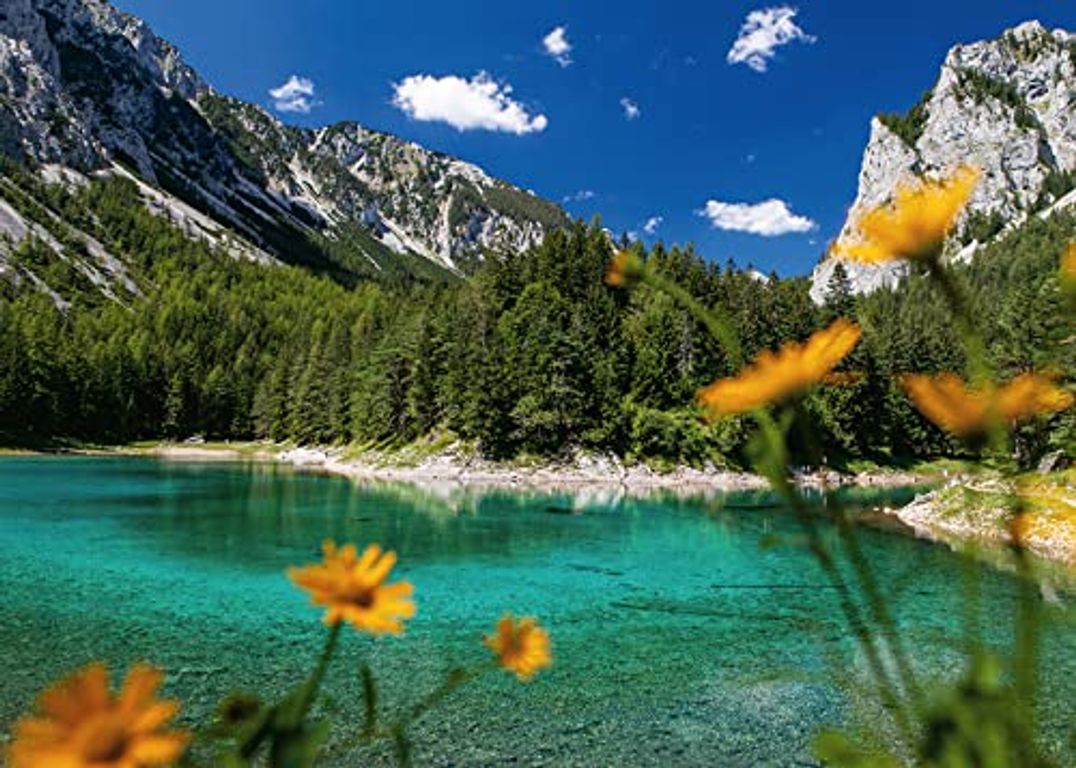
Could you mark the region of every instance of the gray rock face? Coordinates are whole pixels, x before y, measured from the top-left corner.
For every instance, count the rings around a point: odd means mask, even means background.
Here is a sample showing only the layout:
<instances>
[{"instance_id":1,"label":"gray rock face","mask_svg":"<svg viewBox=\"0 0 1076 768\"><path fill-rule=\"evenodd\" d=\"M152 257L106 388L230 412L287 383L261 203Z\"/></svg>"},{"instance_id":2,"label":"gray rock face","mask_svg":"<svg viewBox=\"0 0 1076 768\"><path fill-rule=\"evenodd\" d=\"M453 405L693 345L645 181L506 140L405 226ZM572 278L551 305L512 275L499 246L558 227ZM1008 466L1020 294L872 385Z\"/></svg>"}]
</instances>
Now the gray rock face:
<instances>
[{"instance_id":1,"label":"gray rock face","mask_svg":"<svg viewBox=\"0 0 1076 768\"><path fill-rule=\"evenodd\" d=\"M350 122L313 131L285 126L260 107L221 96L184 62L176 49L137 18L120 12L103 0L5 0L0 10L0 152L44 163L58 163L87 172L121 163L147 182L226 225L258 249L287 259L312 236L351 242L356 229L364 232L356 249L379 269L396 253L418 254L452 270L465 271L492 252L521 249L538 242L550 228L566 225L568 219L559 207L485 174L479 168Z\"/></svg>"},{"instance_id":2,"label":"gray rock face","mask_svg":"<svg viewBox=\"0 0 1076 768\"><path fill-rule=\"evenodd\" d=\"M1076 35L1062 30L1049 31L1033 20L1004 33L999 39L956 46L948 53L935 86L922 110L926 118L897 125L901 135L875 117L861 168L858 193L840 237L849 237L855 220L864 211L887 201L898 181L916 175L941 176L962 164L974 165L984 172L949 249L955 253L969 243L968 217L997 215L999 221L1017 222L1054 204L1065 193L1064 174L1076 174ZM864 293L897 283L906 271L905 265L894 264L877 267L845 264L854 291ZM814 269L811 298L822 303L834 268L833 258L827 257Z\"/></svg>"}]
</instances>

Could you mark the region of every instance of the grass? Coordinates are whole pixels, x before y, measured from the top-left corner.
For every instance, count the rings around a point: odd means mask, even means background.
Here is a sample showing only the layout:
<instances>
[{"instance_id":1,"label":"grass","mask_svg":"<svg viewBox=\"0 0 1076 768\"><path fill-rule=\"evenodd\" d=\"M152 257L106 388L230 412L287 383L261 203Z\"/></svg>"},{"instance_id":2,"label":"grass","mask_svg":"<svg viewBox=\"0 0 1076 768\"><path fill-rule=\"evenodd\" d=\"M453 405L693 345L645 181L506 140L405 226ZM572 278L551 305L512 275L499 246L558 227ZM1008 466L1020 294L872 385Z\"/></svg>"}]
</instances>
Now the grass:
<instances>
[{"instance_id":1,"label":"grass","mask_svg":"<svg viewBox=\"0 0 1076 768\"><path fill-rule=\"evenodd\" d=\"M84 446L89 450L99 450L108 452L127 453L139 455L150 455L166 449L181 449L188 448L194 451L217 452L224 454L234 454L241 458L256 459L270 457L289 446L283 444L263 441L209 441L201 443L188 443L163 440L148 440L129 443L117 446Z\"/></svg>"},{"instance_id":2,"label":"grass","mask_svg":"<svg viewBox=\"0 0 1076 768\"><path fill-rule=\"evenodd\" d=\"M434 457L445 454L451 448L456 455L468 456L474 454L476 449L473 444L459 440L458 436L449 429L432 433L410 442L401 444L393 441L354 443L348 445L343 448L340 458L345 461L359 461L377 466L387 466L404 468L417 466Z\"/></svg>"},{"instance_id":3,"label":"grass","mask_svg":"<svg viewBox=\"0 0 1076 768\"><path fill-rule=\"evenodd\" d=\"M938 508L939 517L949 520L959 520L979 528L988 527L1002 534L1005 530L1004 511L1008 508L1009 498L1008 489L1000 485L995 489L960 485L941 490L938 499Z\"/></svg>"},{"instance_id":4,"label":"grass","mask_svg":"<svg viewBox=\"0 0 1076 768\"><path fill-rule=\"evenodd\" d=\"M959 528L973 537L996 541L1007 540L1011 530L1015 530L1029 548L1076 567L1076 468L1047 474L1025 473L1009 481L986 471L969 484L956 485L939 490L934 502L937 520L947 527ZM1018 490L1024 506L1021 517L1014 519L1012 491Z\"/></svg>"},{"instance_id":5,"label":"grass","mask_svg":"<svg viewBox=\"0 0 1076 768\"><path fill-rule=\"evenodd\" d=\"M1027 502L1027 511L1017 530L1032 543L1045 540L1051 541L1070 553L1067 559L1070 565L1076 565L1076 468L1065 471L1043 475L1027 475L1018 480L1019 487Z\"/></svg>"},{"instance_id":6,"label":"grass","mask_svg":"<svg viewBox=\"0 0 1076 768\"><path fill-rule=\"evenodd\" d=\"M896 465L884 465L868 459L857 459L849 461L844 467L847 471L855 474L864 473L879 475L902 474L910 474L933 478L947 476L976 474L980 471L983 463L964 459L948 458L939 458Z\"/></svg>"}]
</instances>

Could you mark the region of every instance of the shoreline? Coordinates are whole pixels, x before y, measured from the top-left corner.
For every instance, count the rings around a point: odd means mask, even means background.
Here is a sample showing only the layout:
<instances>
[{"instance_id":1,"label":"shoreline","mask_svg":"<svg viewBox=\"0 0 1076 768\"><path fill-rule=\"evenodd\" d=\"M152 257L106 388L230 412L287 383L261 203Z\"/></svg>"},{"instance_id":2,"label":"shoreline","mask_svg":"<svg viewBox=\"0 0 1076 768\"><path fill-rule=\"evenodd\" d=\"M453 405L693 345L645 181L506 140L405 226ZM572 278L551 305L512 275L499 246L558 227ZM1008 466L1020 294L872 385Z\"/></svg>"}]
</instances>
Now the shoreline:
<instances>
[{"instance_id":1,"label":"shoreline","mask_svg":"<svg viewBox=\"0 0 1076 768\"><path fill-rule=\"evenodd\" d=\"M994 477L974 478L970 477L954 480L917 497L910 503L891 512L919 537L944 543L955 549L971 546L1007 554L1010 559L1014 537L1034 556L1063 567L1076 574L1076 470L1065 473L1026 475L1014 482ZM1020 487L1027 517L1022 521L1014 521L1011 494Z\"/></svg>"},{"instance_id":2,"label":"shoreline","mask_svg":"<svg viewBox=\"0 0 1076 768\"><path fill-rule=\"evenodd\" d=\"M654 490L701 492L769 491L771 486L762 476L747 472L714 467L702 469L681 466L664 473L642 464L626 465L612 456L580 455L570 462L541 461L530 464L496 462L448 451L431 454L417 461L408 461L406 455L371 451L351 456L345 449L318 447L290 447L268 444L244 444L234 447L170 444L162 444L145 449L100 451L105 455L120 452L178 460L262 460L291 466L299 470L324 473L359 480L416 483L456 483L461 485L511 489L568 490L592 487L615 487L642 492ZM914 486L936 486L947 478L940 474L892 470L841 473L831 470L813 470L796 473L795 482L801 488L816 490L844 487L885 489Z\"/></svg>"},{"instance_id":3,"label":"shoreline","mask_svg":"<svg viewBox=\"0 0 1076 768\"><path fill-rule=\"evenodd\" d=\"M414 457L401 452L368 451L357 453L341 448L288 446L270 443L153 443L139 445L74 448L53 452L59 454L110 456L149 456L171 461L259 461L290 467L297 471L341 477L360 482L402 483L443 489L456 488L573 493L612 491L634 498L661 492L694 497L736 492L769 492L771 485L762 477L745 471L680 467L663 473L641 464L627 465L609 456L578 455L570 462L541 461L530 464L495 462L447 449ZM982 481L965 472L882 469L849 473L831 471L806 471L795 474L797 487L815 492L828 488L875 489L922 488L908 504L899 507L879 506L871 513L912 536L957 549L976 548L1003 556L1010 539L999 523L999 515L973 510L967 514L953 514L952 495L978 488ZM1064 530L1039 534L1029 539L1027 548L1044 560L1076 572L1076 535ZM29 455L43 452L19 451L9 455Z\"/></svg>"},{"instance_id":4,"label":"shoreline","mask_svg":"<svg viewBox=\"0 0 1076 768\"><path fill-rule=\"evenodd\" d=\"M446 452L436 453L408 466L393 460L393 454L370 453L349 457L341 449L292 448L270 454L273 461L294 467L298 471L316 472L367 482L401 482L423 487L451 487L581 493L614 490L628 497L646 496L658 492L670 492L684 498L736 492L771 493L770 483L762 477L748 472L680 467L663 474L643 465L627 466L611 457L578 455L572 463L543 462L533 466L519 467ZM1011 540L1003 521L1006 507L996 504L987 511L967 500L967 490L978 488L982 481L969 473L881 470L852 473L818 470L795 473L794 482L800 490L919 488L913 499L902 507L876 506L863 519L869 525L901 530L903 534L961 551L970 552L1000 568L1012 569ZM1076 527L1039 528L1024 542L1031 554L1043 563L1043 575L1060 567L1067 581L1076 576ZM953 494L960 494L965 513L953 514ZM985 481L997 489L998 480ZM178 455L175 450L158 455Z\"/></svg>"},{"instance_id":5,"label":"shoreline","mask_svg":"<svg viewBox=\"0 0 1076 768\"><path fill-rule=\"evenodd\" d=\"M344 448L315 446L298 447L266 442L190 443L155 442L142 444L110 446L80 446L50 450L19 449L7 452L12 455L146 456L178 461L261 461L358 480L416 483L447 483L505 489L568 490L592 487L617 487L633 491L663 490L693 493L705 492L768 491L771 485L761 476L747 471L710 467L703 469L681 466L664 472L642 464L626 464L612 456L581 454L568 461L536 460L532 462L505 462L488 460L451 449L415 457L403 452L366 451L357 453ZM940 470L924 471L879 468L854 473L831 470L806 470L795 472L794 483L802 489L934 487L962 474Z\"/></svg>"}]
</instances>

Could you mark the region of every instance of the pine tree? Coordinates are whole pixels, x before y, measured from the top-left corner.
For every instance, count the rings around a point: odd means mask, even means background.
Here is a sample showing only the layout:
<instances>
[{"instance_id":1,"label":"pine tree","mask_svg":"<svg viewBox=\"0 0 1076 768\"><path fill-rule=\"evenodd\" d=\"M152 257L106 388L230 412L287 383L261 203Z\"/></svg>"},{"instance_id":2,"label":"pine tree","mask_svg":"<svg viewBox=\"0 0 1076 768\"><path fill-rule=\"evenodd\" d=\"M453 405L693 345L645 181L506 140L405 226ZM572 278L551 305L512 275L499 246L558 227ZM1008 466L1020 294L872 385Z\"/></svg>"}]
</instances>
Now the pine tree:
<instances>
[{"instance_id":1,"label":"pine tree","mask_svg":"<svg viewBox=\"0 0 1076 768\"><path fill-rule=\"evenodd\" d=\"M838 260L835 265L827 286L825 294L825 301L826 319L831 320L838 317L853 318L855 314L855 299L850 278L843 263Z\"/></svg>"}]
</instances>

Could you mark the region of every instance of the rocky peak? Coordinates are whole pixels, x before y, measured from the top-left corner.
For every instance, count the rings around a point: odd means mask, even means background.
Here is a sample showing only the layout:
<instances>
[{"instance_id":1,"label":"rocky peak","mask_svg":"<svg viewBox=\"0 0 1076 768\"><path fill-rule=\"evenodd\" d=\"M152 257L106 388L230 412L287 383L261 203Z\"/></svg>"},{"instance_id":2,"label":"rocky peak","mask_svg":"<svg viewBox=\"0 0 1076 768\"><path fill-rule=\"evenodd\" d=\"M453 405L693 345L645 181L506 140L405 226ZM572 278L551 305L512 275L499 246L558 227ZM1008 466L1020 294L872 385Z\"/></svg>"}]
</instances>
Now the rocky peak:
<instances>
[{"instance_id":1,"label":"rocky peak","mask_svg":"<svg viewBox=\"0 0 1076 768\"><path fill-rule=\"evenodd\" d=\"M955 46L946 57L936 84L907 114L875 117L861 168L857 196L839 237L849 237L853 220L865 210L887 201L898 181L915 175L940 176L963 164L972 164L984 172L957 231L951 251L965 253L973 242L992 238L1005 223L1014 223L1051 206L1071 190L1076 177L1076 35L1063 30L1048 30L1036 21L1028 21L1004 33L996 39ZM898 282L905 272L903 264L872 267L850 264L845 266L854 291L863 293ZM823 302L834 267L833 259L826 257L812 275L812 298Z\"/></svg>"},{"instance_id":2,"label":"rocky peak","mask_svg":"<svg viewBox=\"0 0 1076 768\"><path fill-rule=\"evenodd\" d=\"M117 32L127 39L138 53L140 61L153 76L154 80L163 84L183 98L189 100L194 100L203 94L209 92L210 88L200 75L183 61L178 49L165 40L156 36L146 23L137 17L123 13L116 13L112 18L122 21L115 28Z\"/></svg>"},{"instance_id":3,"label":"rocky peak","mask_svg":"<svg viewBox=\"0 0 1076 768\"><path fill-rule=\"evenodd\" d=\"M397 255L425 257L449 269L463 270L494 252L528 247L542 238L548 229L568 223L559 207L491 177L476 167L354 123L343 123L314 131L286 126L261 107L217 94L182 58L176 48L156 35L142 20L121 12L104 0L5 0L0 10L0 152L40 163L55 163L87 171L122 165L135 171L141 180L223 224L264 251L305 263L316 263L329 248L344 262L369 261L379 270Z\"/></svg>"}]
</instances>

